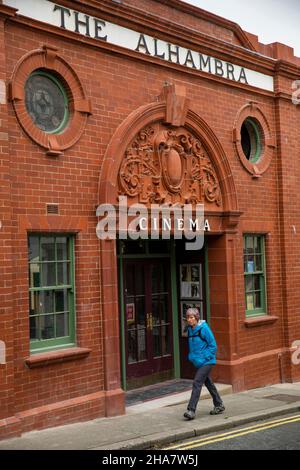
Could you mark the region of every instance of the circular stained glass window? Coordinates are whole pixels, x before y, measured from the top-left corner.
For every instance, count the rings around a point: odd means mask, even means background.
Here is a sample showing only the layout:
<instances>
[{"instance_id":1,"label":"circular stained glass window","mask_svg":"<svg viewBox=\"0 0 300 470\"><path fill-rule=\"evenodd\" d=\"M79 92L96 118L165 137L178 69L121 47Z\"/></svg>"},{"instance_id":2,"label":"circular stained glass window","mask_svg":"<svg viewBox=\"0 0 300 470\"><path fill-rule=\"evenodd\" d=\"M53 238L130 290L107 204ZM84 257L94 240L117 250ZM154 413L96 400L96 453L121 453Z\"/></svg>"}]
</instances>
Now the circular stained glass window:
<instances>
[{"instance_id":1,"label":"circular stained glass window","mask_svg":"<svg viewBox=\"0 0 300 470\"><path fill-rule=\"evenodd\" d=\"M61 83L53 76L42 71L36 71L30 75L25 85L25 103L27 111L35 125L44 132L49 133L58 133L62 131L67 124L69 115L67 94Z\"/></svg>"}]
</instances>

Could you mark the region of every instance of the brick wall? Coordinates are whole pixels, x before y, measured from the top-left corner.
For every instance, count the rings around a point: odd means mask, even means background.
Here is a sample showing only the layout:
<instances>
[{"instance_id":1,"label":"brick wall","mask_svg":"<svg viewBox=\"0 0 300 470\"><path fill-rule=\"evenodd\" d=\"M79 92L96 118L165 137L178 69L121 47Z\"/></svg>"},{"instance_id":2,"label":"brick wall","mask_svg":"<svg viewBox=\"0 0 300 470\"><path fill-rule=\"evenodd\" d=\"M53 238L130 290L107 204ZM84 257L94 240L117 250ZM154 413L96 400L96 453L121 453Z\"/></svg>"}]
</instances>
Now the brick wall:
<instances>
[{"instance_id":1,"label":"brick wall","mask_svg":"<svg viewBox=\"0 0 300 470\"><path fill-rule=\"evenodd\" d=\"M1 298L0 311L0 326L1 338L5 347L5 356L2 358L4 363L0 365L0 420L9 416L14 416L14 333L13 310L13 287L12 289L13 264L12 229L13 231L11 194L11 176L12 170L10 162L9 145L9 132L7 114L6 85L6 57L3 49L0 55L0 76L1 88L0 113L0 157L1 179L0 230L0 273L1 278L0 289ZM6 431L9 435L16 431L16 422L12 420L6 424ZM3 18L0 18L0 38L2 45L4 42L5 30Z\"/></svg>"},{"instance_id":2,"label":"brick wall","mask_svg":"<svg viewBox=\"0 0 300 470\"><path fill-rule=\"evenodd\" d=\"M184 85L191 100L191 109L205 121L220 142L229 161L236 187L239 209L242 213L236 234L210 241L209 251L212 324L221 348L219 378L226 380L233 377L237 390L280 381L278 355L282 348L289 348L293 340L300 339L299 300L299 243L300 226L298 226L300 168L298 164L300 150L297 129L300 110L286 97L277 99L267 94L238 88L168 67L109 52L80 42L10 22L4 26L3 20L0 24L0 38L5 45L5 53L0 53L0 80L9 80L17 63L25 54L46 44L57 47L60 55L75 69L92 104L92 112L81 139L61 157L51 158L24 133L17 120L11 104L0 104L1 190L1 209L0 252L2 271L0 319L1 338L5 340L7 348L7 365L0 365L0 419L17 416L16 421L11 421L13 432L37 428L105 415L106 381L115 382L116 389L120 382L119 371L115 369L111 375L105 369L105 361L110 354L112 345L118 353L118 332L112 335L111 330L118 329L117 308L100 289L99 275L108 275L107 287L110 281L107 265L101 266L100 247L95 231L97 220L95 216L99 178L106 149L117 127L138 107L156 101L165 81ZM75 249L76 261L76 305L78 346L92 351L85 358L31 369L24 362L29 355L27 248L27 231L57 230L62 226L55 217L64 217L76 235ZM233 123L239 110L249 100L257 100L279 145L266 174L255 180L243 168L235 151L232 140ZM266 231L268 314L279 317L275 323L248 329L244 323L243 233L253 230ZM169 8L162 3L150 1L157 16L171 14L170 20L217 36L234 44L238 43L232 32ZM298 368L291 368L286 351L284 361L286 378L293 380L300 377ZM278 91L290 93L292 79L279 76L277 82ZM46 216L46 206L48 202L59 204L59 216ZM112 311L113 321L103 325L103 298L107 317ZM128 0L127 5L143 7L142 1ZM255 353L262 356L243 361ZM8 437L7 422L1 423ZM104 341L109 336L112 340L109 344ZM224 286L224 291L219 289L220 281Z\"/></svg>"}]
</instances>

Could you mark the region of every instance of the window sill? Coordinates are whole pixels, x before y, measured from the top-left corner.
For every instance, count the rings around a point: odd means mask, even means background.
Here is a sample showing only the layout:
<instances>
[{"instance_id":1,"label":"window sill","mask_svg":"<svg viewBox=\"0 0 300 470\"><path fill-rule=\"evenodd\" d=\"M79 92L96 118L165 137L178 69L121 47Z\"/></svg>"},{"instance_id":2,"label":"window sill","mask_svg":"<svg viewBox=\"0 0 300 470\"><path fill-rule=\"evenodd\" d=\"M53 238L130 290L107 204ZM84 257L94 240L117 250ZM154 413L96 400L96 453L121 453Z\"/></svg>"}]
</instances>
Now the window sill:
<instances>
[{"instance_id":1,"label":"window sill","mask_svg":"<svg viewBox=\"0 0 300 470\"><path fill-rule=\"evenodd\" d=\"M39 367L43 367L57 363L61 363L73 360L81 359L86 357L91 353L91 349L75 347L76 348L65 349L48 352L33 355L25 359L25 363L30 369Z\"/></svg>"},{"instance_id":2,"label":"window sill","mask_svg":"<svg viewBox=\"0 0 300 470\"><path fill-rule=\"evenodd\" d=\"M278 319L280 317L274 316L264 315L264 316L249 318L244 321L244 323L247 328L251 328L253 327L266 325L275 323Z\"/></svg>"}]
</instances>

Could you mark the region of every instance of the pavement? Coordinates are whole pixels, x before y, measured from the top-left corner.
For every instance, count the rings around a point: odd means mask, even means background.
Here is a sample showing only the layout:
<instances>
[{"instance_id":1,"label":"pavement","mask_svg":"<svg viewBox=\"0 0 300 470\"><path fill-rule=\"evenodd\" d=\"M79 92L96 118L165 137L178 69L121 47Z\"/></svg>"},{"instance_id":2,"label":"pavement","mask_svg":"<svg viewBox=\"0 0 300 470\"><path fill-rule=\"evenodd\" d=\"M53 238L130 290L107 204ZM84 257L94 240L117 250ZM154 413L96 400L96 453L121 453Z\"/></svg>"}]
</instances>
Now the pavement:
<instances>
[{"instance_id":1,"label":"pavement","mask_svg":"<svg viewBox=\"0 0 300 470\"><path fill-rule=\"evenodd\" d=\"M139 403L135 402L126 407L126 415L108 418L101 418L86 422L68 425L26 433L20 437L0 441L0 450L121 450L162 448L168 444L188 438L220 431L266 419L300 412L300 382L273 385L233 394L231 385L216 384L226 407L225 413L213 417L209 412L212 408L212 402L208 393L204 387L197 411L196 418L191 421L186 421L183 416L191 392L186 390L178 393L171 393L161 398L153 398Z\"/></svg>"}]
</instances>

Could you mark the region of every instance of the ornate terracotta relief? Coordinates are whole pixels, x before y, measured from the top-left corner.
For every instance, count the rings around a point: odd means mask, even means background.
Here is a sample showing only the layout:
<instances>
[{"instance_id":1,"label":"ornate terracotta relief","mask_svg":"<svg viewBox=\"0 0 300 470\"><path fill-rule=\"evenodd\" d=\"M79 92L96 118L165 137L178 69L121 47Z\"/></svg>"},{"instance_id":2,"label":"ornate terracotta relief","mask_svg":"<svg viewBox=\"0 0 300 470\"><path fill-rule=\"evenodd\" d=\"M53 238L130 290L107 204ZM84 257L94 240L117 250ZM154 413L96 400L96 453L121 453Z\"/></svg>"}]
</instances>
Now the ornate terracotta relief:
<instances>
[{"instance_id":1,"label":"ornate terracotta relief","mask_svg":"<svg viewBox=\"0 0 300 470\"><path fill-rule=\"evenodd\" d=\"M157 122L141 130L127 148L119 172L119 193L135 199L131 202L138 202L146 204L155 203L159 204L168 203L205 203L207 209L220 209L222 205L221 191L217 176L209 157L201 142L183 127L171 127Z\"/></svg>"}]
</instances>

